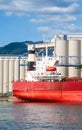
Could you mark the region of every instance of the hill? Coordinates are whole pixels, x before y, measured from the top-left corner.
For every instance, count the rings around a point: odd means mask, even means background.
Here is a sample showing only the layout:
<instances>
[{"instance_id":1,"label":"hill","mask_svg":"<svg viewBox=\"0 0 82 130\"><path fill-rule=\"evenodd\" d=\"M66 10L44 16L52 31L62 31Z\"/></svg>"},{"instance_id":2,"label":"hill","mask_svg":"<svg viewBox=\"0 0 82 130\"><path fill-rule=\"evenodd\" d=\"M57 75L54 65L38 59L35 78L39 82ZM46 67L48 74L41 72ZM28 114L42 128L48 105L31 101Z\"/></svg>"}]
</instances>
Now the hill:
<instances>
[{"instance_id":1,"label":"hill","mask_svg":"<svg viewBox=\"0 0 82 130\"><path fill-rule=\"evenodd\" d=\"M0 47L0 55L19 55L23 54L27 52L27 44L30 43L37 43L39 42L28 41L23 41L25 42L15 42L9 43L9 44L2 47ZM39 44L40 43L41 43L40 41Z\"/></svg>"}]
</instances>

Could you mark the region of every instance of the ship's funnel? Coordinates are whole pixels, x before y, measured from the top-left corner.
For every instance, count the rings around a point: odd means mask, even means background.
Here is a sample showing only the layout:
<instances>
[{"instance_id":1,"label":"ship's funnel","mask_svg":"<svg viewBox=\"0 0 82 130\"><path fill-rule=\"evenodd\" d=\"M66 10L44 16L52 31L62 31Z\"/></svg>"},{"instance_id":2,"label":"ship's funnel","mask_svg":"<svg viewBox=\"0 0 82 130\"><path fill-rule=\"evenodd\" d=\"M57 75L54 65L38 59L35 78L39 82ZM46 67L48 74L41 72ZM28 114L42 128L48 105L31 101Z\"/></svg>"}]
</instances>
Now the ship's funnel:
<instances>
[{"instance_id":1,"label":"ship's funnel","mask_svg":"<svg viewBox=\"0 0 82 130\"><path fill-rule=\"evenodd\" d=\"M28 66L27 70L30 70L28 71L33 70L35 69L35 62L36 64L35 59L35 45L33 44L28 44Z\"/></svg>"}]
</instances>

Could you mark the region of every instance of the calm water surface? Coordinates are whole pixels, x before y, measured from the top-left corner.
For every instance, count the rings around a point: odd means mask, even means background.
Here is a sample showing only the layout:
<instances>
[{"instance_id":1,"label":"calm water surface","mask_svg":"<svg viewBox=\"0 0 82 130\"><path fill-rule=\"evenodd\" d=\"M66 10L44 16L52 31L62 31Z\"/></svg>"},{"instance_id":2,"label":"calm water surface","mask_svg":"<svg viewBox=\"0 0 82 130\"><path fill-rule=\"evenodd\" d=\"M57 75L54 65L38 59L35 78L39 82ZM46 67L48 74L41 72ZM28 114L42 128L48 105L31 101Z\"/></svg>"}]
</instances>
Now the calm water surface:
<instances>
[{"instance_id":1,"label":"calm water surface","mask_svg":"<svg viewBox=\"0 0 82 130\"><path fill-rule=\"evenodd\" d=\"M74 105L76 104L66 104L48 103L19 103L15 104L11 103L7 103L3 102L4 103L0 103L0 130L82 130L82 104Z\"/></svg>"}]
</instances>

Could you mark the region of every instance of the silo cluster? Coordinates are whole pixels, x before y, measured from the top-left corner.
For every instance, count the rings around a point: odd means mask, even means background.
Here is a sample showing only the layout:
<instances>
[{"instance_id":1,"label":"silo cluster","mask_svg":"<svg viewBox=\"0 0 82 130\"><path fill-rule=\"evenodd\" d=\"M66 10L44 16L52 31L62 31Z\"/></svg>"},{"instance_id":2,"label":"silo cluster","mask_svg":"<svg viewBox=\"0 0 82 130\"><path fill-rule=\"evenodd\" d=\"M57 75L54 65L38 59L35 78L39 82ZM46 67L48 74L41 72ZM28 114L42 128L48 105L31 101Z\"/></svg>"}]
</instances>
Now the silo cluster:
<instances>
[{"instance_id":1,"label":"silo cluster","mask_svg":"<svg viewBox=\"0 0 82 130\"><path fill-rule=\"evenodd\" d=\"M0 59L0 94L4 94L3 95L8 93L8 92L12 93L12 81L25 80L25 76L27 71L27 69L30 70L34 70L35 68L35 46L33 45L29 45L28 47L28 69L26 65L25 67L25 64L27 64L27 57L23 57L21 58L12 56L12 57L7 56L9 57L1 56ZM59 68L59 70L63 76L68 77L78 77L82 76L81 66L79 66L79 68L77 65L81 65L82 63L82 40L71 39L67 40L66 37L63 39L57 39L55 42L55 52L57 57L60 57L60 64L64 63L63 64L62 66L58 66ZM73 66L74 65L75 65L78 67ZM73 58L70 58L71 57Z\"/></svg>"},{"instance_id":2,"label":"silo cluster","mask_svg":"<svg viewBox=\"0 0 82 130\"><path fill-rule=\"evenodd\" d=\"M0 59L0 94L3 95L1 94L5 95L4 94L12 93L12 81L15 81L23 79L24 81L25 77L26 69L25 63L27 63L27 57L25 58L20 58L19 60L19 57L11 57L7 56L9 57L1 56Z\"/></svg>"},{"instance_id":3,"label":"silo cluster","mask_svg":"<svg viewBox=\"0 0 82 130\"><path fill-rule=\"evenodd\" d=\"M71 40L57 40L55 44L56 57L57 56L61 57L60 58L60 64L59 69L62 75L68 77L80 77L82 74L81 69L79 65L81 65L82 61L82 57L81 59L82 53L81 49L82 47L82 41L80 40L73 40L69 39Z\"/></svg>"}]
</instances>

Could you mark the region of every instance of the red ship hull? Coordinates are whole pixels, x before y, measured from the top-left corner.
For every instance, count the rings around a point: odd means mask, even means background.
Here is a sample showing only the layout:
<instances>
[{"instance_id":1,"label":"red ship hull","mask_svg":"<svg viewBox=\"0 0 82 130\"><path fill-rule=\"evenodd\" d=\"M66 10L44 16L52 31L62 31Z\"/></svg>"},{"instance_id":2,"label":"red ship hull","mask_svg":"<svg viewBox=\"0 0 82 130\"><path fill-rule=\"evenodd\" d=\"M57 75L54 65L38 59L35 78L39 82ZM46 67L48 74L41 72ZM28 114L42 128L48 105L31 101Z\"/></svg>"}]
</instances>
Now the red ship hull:
<instances>
[{"instance_id":1,"label":"red ship hull","mask_svg":"<svg viewBox=\"0 0 82 130\"><path fill-rule=\"evenodd\" d=\"M44 81L31 82L25 81L21 81L13 82L13 95L20 99L22 101L42 101L57 102L67 102L78 103L82 103L82 79L68 79L64 81L56 81L52 82Z\"/></svg>"}]
</instances>

